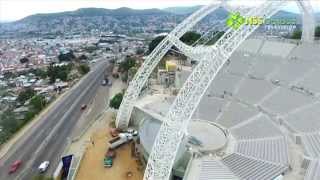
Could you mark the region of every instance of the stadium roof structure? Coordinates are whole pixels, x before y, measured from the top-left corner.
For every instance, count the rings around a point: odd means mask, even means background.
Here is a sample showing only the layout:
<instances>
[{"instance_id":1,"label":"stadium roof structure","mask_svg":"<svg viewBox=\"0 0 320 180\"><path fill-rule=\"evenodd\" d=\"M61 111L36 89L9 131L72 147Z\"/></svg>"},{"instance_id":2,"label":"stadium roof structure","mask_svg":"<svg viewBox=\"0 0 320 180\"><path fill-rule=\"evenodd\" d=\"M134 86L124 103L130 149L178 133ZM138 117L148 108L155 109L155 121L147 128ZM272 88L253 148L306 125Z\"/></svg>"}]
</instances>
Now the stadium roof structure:
<instances>
[{"instance_id":1,"label":"stadium roof structure","mask_svg":"<svg viewBox=\"0 0 320 180\"><path fill-rule=\"evenodd\" d=\"M231 11L236 10L246 17L256 16L269 18L281 9L288 2L284 0L279 1L265 1L257 6L250 9L244 8L235 8L228 6L228 1L223 1L219 4L215 3L204 7L193 14L180 24L170 33L166 37L148 57L133 79L128 88L118 113L116 124L118 128L125 129L128 125L134 105L150 75L164 55L170 50L173 45L186 56L199 62L193 70L176 97L165 116L149 157L144 179L168 180L170 175L178 149L187 131L189 123L201 100L210 89L210 85L219 90L223 86L219 86L219 74L225 71L225 66L230 64L230 73L224 78L241 79L240 83L254 83L250 80L258 80L265 77L266 85L278 86L266 92L262 90L263 98L254 103L256 97L249 90L249 103L233 96L238 90L230 94L224 90L223 99L229 99L222 112L227 111L225 116L221 115L215 120L220 124L228 128L235 139L241 140L244 144L236 144L237 151L220 160L212 162L214 167L224 164L223 173L229 169L236 177L243 179L272 179L275 174L282 173L289 168L286 153L287 146L282 146L280 143L291 137L306 146L305 152L317 154L318 147L313 144L318 141L318 132L310 132L307 123L301 123L303 127L299 127L284 118L291 116L291 111L299 111L315 104L315 94L310 90L295 84L305 77L309 77L307 73L309 65L317 70L317 60L303 57L303 61L299 61L299 55L290 57L283 55L296 51L302 51L302 54L309 50L304 50L307 46L296 47L291 44L279 44L272 42L261 42L260 46L255 46L257 51L263 54L270 54L270 60L262 61L262 66L258 63L257 75L254 74L255 65L248 62L242 66L234 65L230 59L236 50L260 25L246 25L242 23L236 27L231 26L219 40L213 46L188 46L179 40L186 32L190 30L201 20L222 5ZM312 7L309 0L301 1L296 0L303 15L303 24L302 43L313 43L315 22ZM229 81L220 80L221 84L228 84L228 86L243 87ZM276 157L266 152L277 152L278 149L281 153L281 157ZM261 55L254 55L244 59L263 59ZM269 72L268 66L273 67L280 70ZM251 151L245 151L241 147L253 147ZM311 170L318 168L317 163L312 163ZM284 128L294 134L284 135ZM305 132L311 133L311 137L303 135ZM247 119L256 112L259 113L248 120ZM232 67L244 69L233 71ZM280 125L284 125L282 129L275 129ZM253 75L249 80L242 78ZM299 128L303 128L307 131L300 132ZM233 62L241 63L241 58ZM297 70L293 74L289 71L293 69ZM237 23L239 19L235 18L233 23ZM255 142L262 139L269 141ZM236 77L241 73L244 77ZM303 107L296 109L297 105ZM260 122L265 122L263 127ZM280 57L274 56L280 53ZM242 107L241 111L236 107ZM235 109L236 113L231 113ZM231 117L235 116L236 120ZM269 63L273 61L277 63ZM218 82L214 82L215 78Z\"/></svg>"},{"instance_id":2,"label":"stadium roof structure","mask_svg":"<svg viewBox=\"0 0 320 180\"><path fill-rule=\"evenodd\" d=\"M320 150L320 123L318 119L320 115L320 104L319 100L320 84L314 83L320 74L319 62L320 54L314 53L320 50L320 44L304 45L283 41L260 38L246 40L230 58L230 62L224 66L204 95L193 115L186 134L183 139L176 157L176 161L182 157L184 147L188 145L187 141L191 134L190 129L199 120L208 123L205 125L216 124L227 133L226 148L217 150L214 148L191 159L185 175L186 180L205 179L273 179L283 174L286 179L316 179ZM165 120L165 116L174 100L174 96L159 93L145 96L138 101L135 106L153 118L146 118L140 128L140 141L149 153L162 124ZM202 127L203 131L199 134L208 137L208 141L219 141L222 136L212 135L216 131ZM182 75L185 81L192 71L177 72ZM204 140L199 140L203 145L210 144ZM249 47L259 47L254 51Z\"/></svg>"}]
</instances>

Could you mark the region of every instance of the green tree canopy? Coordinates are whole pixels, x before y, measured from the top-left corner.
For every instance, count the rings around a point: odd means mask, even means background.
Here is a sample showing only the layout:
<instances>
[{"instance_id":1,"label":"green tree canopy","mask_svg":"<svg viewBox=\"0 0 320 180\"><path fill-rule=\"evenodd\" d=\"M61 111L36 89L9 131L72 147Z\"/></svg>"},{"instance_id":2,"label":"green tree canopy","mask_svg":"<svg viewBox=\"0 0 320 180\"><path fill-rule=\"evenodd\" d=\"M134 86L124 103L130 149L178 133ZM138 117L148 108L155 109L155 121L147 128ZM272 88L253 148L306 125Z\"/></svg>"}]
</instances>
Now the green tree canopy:
<instances>
[{"instance_id":1,"label":"green tree canopy","mask_svg":"<svg viewBox=\"0 0 320 180\"><path fill-rule=\"evenodd\" d=\"M72 64L67 65L59 66L50 65L47 70L47 73L50 80L50 83L55 83L56 79L59 79L63 81L67 81L68 77L69 74L72 68Z\"/></svg>"},{"instance_id":2,"label":"green tree canopy","mask_svg":"<svg viewBox=\"0 0 320 180\"><path fill-rule=\"evenodd\" d=\"M17 100L19 102L22 104L23 104L28 100L32 98L35 94L36 93L33 89L29 88L26 89L19 93Z\"/></svg>"},{"instance_id":3,"label":"green tree canopy","mask_svg":"<svg viewBox=\"0 0 320 180\"><path fill-rule=\"evenodd\" d=\"M166 36L159 36L157 37L150 42L149 47L149 53L151 53L158 45L165 37Z\"/></svg>"},{"instance_id":4,"label":"green tree canopy","mask_svg":"<svg viewBox=\"0 0 320 180\"><path fill-rule=\"evenodd\" d=\"M3 74L5 79L7 79L16 78L17 76L17 74L10 71L9 71L7 72L6 72Z\"/></svg>"},{"instance_id":5,"label":"green tree canopy","mask_svg":"<svg viewBox=\"0 0 320 180\"><path fill-rule=\"evenodd\" d=\"M17 119L15 117L12 111L6 110L8 111L6 111L0 116L1 120L0 122L0 126L4 128L2 129L8 133L12 133L16 132L19 128L19 123Z\"/></svg>"},{"instance_id":6,"label":"green tree canopy","mask_svg":"<svg viewBox=\"0 0 320 180\"><path fill-rule=\"evenodd\" d=\"M190 31L186 33L180 38L180 40L188 45L191 45L197 41L201 36L199 33L192 31ZM158 45L166 36L159 36L154 39L153 39L149 45L149 53L153 51Z\"/></svg>"},{"instance_id":7,"label":"green tree canopy","mask_svg":"<svg viewBox=\"0 0 320 180\"><path fill-rule=\"evenodd\" d=\"M188 45L191 45L195 43L201 36L199 33L192 31L190 31L186 33L179 39L183 42Z\"/></svg>"},{"instance_id":8,"label":"green tree canopy","mask_svg":"<svg viewBox=\"0 0 320 180\"><path fill-rule=\"evenodd\" d=\"M109 105L110 107L115 109L119 109L120 106L123 98L123 93L119 93L115 95L110 101L110 105Z\"/></svg>"},{"instance_id":9,"label":"green tree canopy","mask_svg":"<svg viewBox=\"0 0 320 180\"><path fill-rule=\"evenodd\" d=\"M48 75L46 71L42 69L36 68L38 69L32 69L31 72L32 73L36 76L42 78L40 79L45 79Z\"/></svg>"},{"instance_id":10,"label":"green tree canopy","mask_svg":"<svg viewBox=\"0 0 320 180\"><path fill-rule=\"evenodd\" d=\"M30 62L29 61L29 59L25 57L24 57L20 59L20 63L22 64Z\"/></svg>"},{"instance_id":11,"label":"green tree canopy","mask_svg":"<svg viewBox=\"0 0 320 180\"><path fill-rule=\"evenodd\" d=\"M128 70L136 65L136 59L132 57L128 56L129 57L126 57L124 61L120 63L119 67L121 71L126 72L128 72Z\"/></svg>"},{"instance_id":12,"label":"green tree canopy","mask_svg":"<svg viewBox=\"0 0 320 180\"><path fill-rule=\"evenodd\" d=\"M139 48L136 50L136 54L140 55L144 54L144 49L140 48Z\"/></svg>"},{"instance_id":13,"label":"green tree canopy","mask_svg":"<svg viewBox=\"0 0 320 180\"><path fill-rule=\"evenodd\" d=\"M70 52L64 53L60 53L58 56L58 58L60 62L65 61L71 61L76 58L75 55L74 55L72 50L68 51Z\"/></svg>"},{"instance_id":14,"label":"green tree canopy","mask_svg":"<svg viewBox=\"0 0 320 180\"><path fill-rule=\"evenodd\" d=\"M33 97L30 101L30 105L33 112L36 113L40 112L47 104L45 97L41 95L37 95Z\"/></svg>"},{"instance_id":15,"label":"green tree canopy","mask_svg":"<svg viewBox=\"0 0 320 180\"><path fill-rule=\"evenodd\" d=\"M315 37L320 37L320 26L317 26L315 32Z\"/></svg>"},{"instance_id":16,"label":"green tree canopy","mask_svg":"<svg viewBox=\"0 0 320 180\"><path fill-rule=\"evenodd\" d=\"M301 39L302 35L302 31L300 30L295 30L292 35L291 38L294 39Z\"/></svg>"},{"instance_id":17,"label":"green tree canopy","mask_svg":"<svg viewBox=\"0 0 320 180\"><path fill-rule=\"evenodd\" d=\"M0 120L1 118L0 125L2 127L2 131L0 131L0 145L6 142L15 132L19 130L21 126L21 122L15 118L14 113L13 115L12 111L6 111L0 115Z\"/></svg>"},{"instance_id":18,"label":"green tree canopy","mask_svg":"<svg viewBox=\"0 0 320 180\"><path fill-rule=\"evenodd\" d=\"M79 59L82 60L87 60L88 58L85 54L81 54L83 55L79 56Z\"/></svg>"},{"instance_id":19,"label":"green tree canopy","mask_svg":"<svg viewBox=\"0 0 320 180\"><path fill-rule=\"evenodd\" d=\"M87 74L90 70L90 67L86 64L80 64L78 68L79 73L83 75Z\"/></svg>"}]
</instances>

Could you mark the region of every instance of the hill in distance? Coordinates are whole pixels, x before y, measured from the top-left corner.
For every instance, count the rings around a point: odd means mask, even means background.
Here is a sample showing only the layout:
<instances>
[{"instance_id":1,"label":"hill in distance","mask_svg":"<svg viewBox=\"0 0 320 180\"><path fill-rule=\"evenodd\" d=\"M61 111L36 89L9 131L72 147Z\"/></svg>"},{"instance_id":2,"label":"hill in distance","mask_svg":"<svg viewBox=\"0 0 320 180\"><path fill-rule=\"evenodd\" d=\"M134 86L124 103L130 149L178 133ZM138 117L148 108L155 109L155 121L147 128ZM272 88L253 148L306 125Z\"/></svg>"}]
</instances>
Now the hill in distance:
<instances>
[{"instance_id":1,"label":"hill in distance","mask_svg":"<svg viewBox=\"0 0 320 180\"><path fill-rule=\"evenodd\" d=\"M189 15L203 6L192 6L190 7L175 7L163 9L151 9L139 10L127 8L125 7L117 9L91 8L83 8L73 11L61 12L57 13L37 14L29 16L14 22L1 23L0 30L0 34L19 34L24 35L28 34L36 36L40 34L63 34L71 32L76 33L90 32L91 30L95 30L125 34L147 32L154 32L158 33L171 31L173 27L172 24L179 23ZM223 8L219 8L202 21L202 24L210 24L218 19L222 20L228 17L229 12ZM278 18L294 18L301 19L300 14L283 11L280 11L273 17ZM317 16L320 22L320 12Z\"/></svg>"},{"instance_id":2,"label":"hill in distance","mask_svg":"<svg viewBox=\"0 0 320 180\"><path fill-rule=\"evenodd\" d=\"M57 13L37 14L31 15L19 20L19 22L24 21L29 21L34 19L43 18L55 18L60 17L58 18L65 17L83 17L104 16L130 16L151 15L164 15L168 14L168 12L160 10L161 9L151 9L137 10L124 7L116 9L93 8L83 8L73 11L61 12Z\"/></svg>"},{"instance_id":3,"label":"hill in distance","mask_svg":"<svg viewBox=\"0 0 320 180\"><path fill-rule=\"evenodd\" d=\"M197 5L199 6L183 7L171 7L163 9L162 10L173 14L182 15L190 14L194 12L202 7L201 5Z\"/></svg>"}]
</instances>

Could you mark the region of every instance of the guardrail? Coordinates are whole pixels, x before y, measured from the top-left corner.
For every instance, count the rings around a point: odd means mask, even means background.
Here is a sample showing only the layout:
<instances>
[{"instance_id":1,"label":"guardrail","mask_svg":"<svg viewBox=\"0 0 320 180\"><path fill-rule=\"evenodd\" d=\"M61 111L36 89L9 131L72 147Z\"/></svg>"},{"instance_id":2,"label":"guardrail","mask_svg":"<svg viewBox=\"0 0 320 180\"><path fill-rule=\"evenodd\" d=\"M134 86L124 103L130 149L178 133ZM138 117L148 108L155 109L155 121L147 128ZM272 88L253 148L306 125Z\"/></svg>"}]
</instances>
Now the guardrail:
<instances>
[{"instance_id":1,"label":"guardrail","mask_svg":"<svg viewBox=\"0 0 320 180\"><path fill-rule=\"evenodd\" d=\"M74 180L76 176L83 158L85 154L86 148L83 148L77 157L77 155L74 155L73 159L72 159L67 180ZM88 130L95 122L103 117L103 114L109 110L109 108L106 108L106 109L97 115L94 119L94 120L89 123L80 134L80 135L74 138L69 142L71 142L68 147L68 148L65 149L69 149L72 143L79 141Z\"/></svg>"}]
</instances>

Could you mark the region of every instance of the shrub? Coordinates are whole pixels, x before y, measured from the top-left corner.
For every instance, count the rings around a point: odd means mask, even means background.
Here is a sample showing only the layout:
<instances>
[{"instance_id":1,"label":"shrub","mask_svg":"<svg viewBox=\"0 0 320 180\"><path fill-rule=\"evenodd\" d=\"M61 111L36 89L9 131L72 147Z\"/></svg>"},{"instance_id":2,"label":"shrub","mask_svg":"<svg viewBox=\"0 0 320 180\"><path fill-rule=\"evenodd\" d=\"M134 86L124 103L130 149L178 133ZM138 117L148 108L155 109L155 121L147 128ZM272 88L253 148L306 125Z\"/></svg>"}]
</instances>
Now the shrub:
<instances>
[{"instance_id":1,"label":"shrub","mask_svg":"<svg viewBox=\"0 0 320 180\"><path fill-rule=\"evenodd\" d=\"M32 98L36 93L33 89L29 88L25 89L24 91L20 92L17 99L19 103L20 102L22 104L23 104L28 100Z\"/></svg>"},{"instance_id":2,"label":"shrub","mask_svg":"<svg viewBox=\"0 0 320 180\"><path fill-rule=\"evenodd\" d=\"M87 74L90 70L90 67L86 64L80 64L78 68L79 73L83 75Z\"/></svg>"},{"instance_id":3,"label":"shrub","mask_svg":"<svg viewBox=\"0 0 320 180\"><path fill-rule=\"evenodd\" d=\"M119 93L115 95L110 101L110 105L109 105L110 107L115 109L119 109L120 106L123 98L123 93Z\"/></svg>"}]
</instances>

